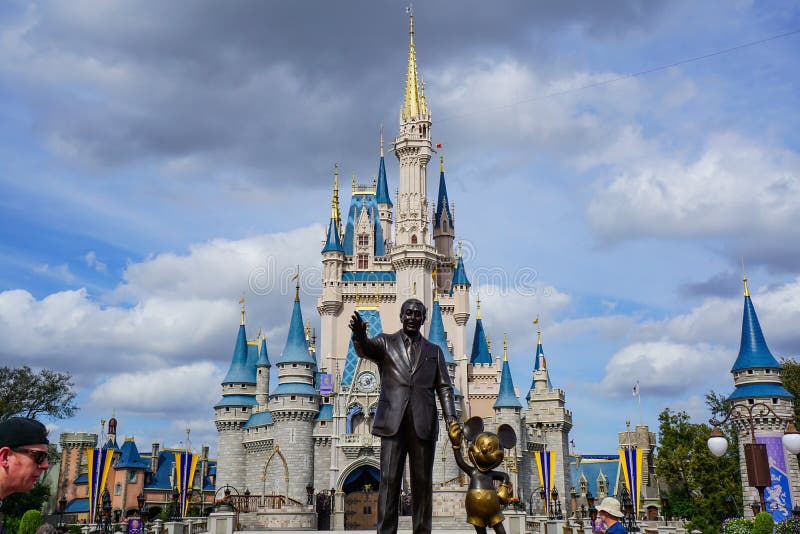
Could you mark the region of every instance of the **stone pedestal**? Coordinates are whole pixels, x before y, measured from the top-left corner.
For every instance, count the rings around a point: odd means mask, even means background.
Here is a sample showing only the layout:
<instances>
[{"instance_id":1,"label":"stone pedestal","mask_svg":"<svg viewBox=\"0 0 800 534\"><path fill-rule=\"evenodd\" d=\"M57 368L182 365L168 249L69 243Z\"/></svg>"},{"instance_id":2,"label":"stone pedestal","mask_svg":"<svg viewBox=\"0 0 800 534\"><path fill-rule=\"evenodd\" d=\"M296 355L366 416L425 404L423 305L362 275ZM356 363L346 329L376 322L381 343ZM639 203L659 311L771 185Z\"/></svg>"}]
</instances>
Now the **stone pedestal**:
<instances>
[{"instance_id":1,"label":"stone pedestal","mask_svg":"<svg viewBox=\"0 0 800 534\"><path fill-rule=\"evenodd\" d=\"M176 522L166 522L164 525L168 534L186 534L186 525L182 522Z\"/></svg>"},{"instance_id":2,"label":"stone pedestal","mask_svg":"<svg viewBox=\"0 0 800 534\"><path fill-rule=\"evenodd\" d=\"M524 512L514 511L504 511L503 514L505 518L504 522L507 534L526 534L526 527L525 523L526 519L526 515Z\"/></svg>"},{"instance_id":3,"label":"stone pedestal","mask_svg":"<svg viewBox=\"0 0 800 534\"><path fill-rule=\"evenodd\" d=\"M209 515L207 525L207 532L210 534L232 534L235 528L236 516L235 512L214 512Z\"/></svg>"}]
</instances>

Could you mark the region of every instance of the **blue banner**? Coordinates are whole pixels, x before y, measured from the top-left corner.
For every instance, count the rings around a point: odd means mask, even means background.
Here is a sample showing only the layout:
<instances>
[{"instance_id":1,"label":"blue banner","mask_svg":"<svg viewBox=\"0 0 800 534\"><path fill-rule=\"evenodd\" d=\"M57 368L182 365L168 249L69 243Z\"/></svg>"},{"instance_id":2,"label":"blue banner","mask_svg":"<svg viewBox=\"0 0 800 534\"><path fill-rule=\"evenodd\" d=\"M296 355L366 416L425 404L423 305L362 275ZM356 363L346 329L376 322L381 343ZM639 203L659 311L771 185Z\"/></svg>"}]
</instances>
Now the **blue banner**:
<instances>
[{"instance_id":1,"label":"blue banner","mask_svg":"<svg viewBox=\"0 0 800 534\"><path fill-rule=\"evenodd\" d=\"M791 517L792 503L789 480L787 473L784 450L781 435L770 436L756 435L756 442L766 444L772 485L766 488L764 496L767 510L776 522Z\"/></svg>"}]
</instances>

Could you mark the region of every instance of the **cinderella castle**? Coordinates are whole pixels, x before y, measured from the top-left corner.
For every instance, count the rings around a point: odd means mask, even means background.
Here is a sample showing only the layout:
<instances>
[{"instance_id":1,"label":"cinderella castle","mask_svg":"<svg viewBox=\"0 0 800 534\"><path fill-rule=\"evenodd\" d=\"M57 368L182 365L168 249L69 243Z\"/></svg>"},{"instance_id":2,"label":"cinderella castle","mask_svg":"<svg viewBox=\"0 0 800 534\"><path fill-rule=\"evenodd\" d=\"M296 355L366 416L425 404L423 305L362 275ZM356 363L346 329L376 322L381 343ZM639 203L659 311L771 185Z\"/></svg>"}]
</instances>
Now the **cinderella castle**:
<instances>
[{"instance_id":1,"label":"cinderella castle","mask_svg":"<svg viewBox=\"0 0 800 534\"><path fill-rule=\"evenodd\" d=\"M331 488L344 494L378 486L380 439L370 435L371 420L379 395L380 383L375 365L357 358L350 338L349 319L356 309L369 324L369 336L400 329L399 313L402 302L414 296L424 302L429 312L423 334L443 349L456 390L457 408L462 419L474 415L483 416L489 429L504 422L513 426L519 437L517 448L507 454L506 468L511 472L517 495L524 499L531 491L536 469L527 451L546 448L556 452L555 484L561 495L567 495L569 472L568 434L572 425L572 414L565 406L565 393L552 386L540 338L533 361L532 380L524 385L521 402L510 372L505 341L501 355L493 352L482 322L478 299L472 343L468 342L467 332L470 321L470 281L455 238L456 219L447 191L443 157L439 156L439 184L435 204L428 199L427 168L435 149L432 140L432 115L417 68L412 14L404 101L399 118L399 131L390 148L398 160L398 187L392 199L381 133L377 178L366 184L352 183L350 203L344 221L340 211L338 169L335 173L330 216L321 256L323 271L322 294L316 303L322 326L318 340L302 319L299 286L296 291L285 345L269 351L265 339L247 339L244 306L231 364L222 384L222 398L214 407L218 441L217 488L227 485L259 494L277 494L304 503L308 492ZM434 468L434 488L459 488L459 473L445 432L440 432L438 448L441 452ZM447 503L436 497L442 513L453 514ZM271 366L277 366L277 384L270 384ZM464 501L461 494L452 503Z\"/></svg>"}]
</instances>

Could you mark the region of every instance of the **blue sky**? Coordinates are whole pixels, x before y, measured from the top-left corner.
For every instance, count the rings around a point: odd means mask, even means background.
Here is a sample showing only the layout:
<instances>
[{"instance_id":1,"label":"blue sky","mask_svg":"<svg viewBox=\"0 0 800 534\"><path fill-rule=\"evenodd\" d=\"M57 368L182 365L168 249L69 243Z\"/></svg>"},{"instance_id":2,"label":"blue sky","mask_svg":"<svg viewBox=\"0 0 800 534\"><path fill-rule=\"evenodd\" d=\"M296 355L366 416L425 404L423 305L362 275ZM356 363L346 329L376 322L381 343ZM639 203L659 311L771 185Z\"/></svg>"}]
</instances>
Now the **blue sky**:
<instances>
[{"instance_id":1,"label":"blue sky","mask_svg":"<svg viewBox=\"0 0 800 534\"><path fill-rule=\"evenodd\" d=\"M85 2L5 2L0 16L0 363L66 370L75 377L81 412L72 420L52 422L55 430L91 430L115 410L121 434L175 446L191 426L193 444L216 442L211 410L231 355L239 318L237 300L246 291L249 335L263 328L272 356L283 350L292 302L287 282L294 265L304 266L303 315L318 324L315 308L321 243L328 216L333 164L338 161L345 185L353 172L364 183L377 172L379 124L390 140L396 133L407 58L407 19L402 1L185 3ZM616 448L616 433L641 417L630 387L640 380L643 420L653 428L663 407L685 409L697 420L707 419L702 399L707 390L728 392L742 324L741 256L745 256L754 302L774 355L793 358L800 347L800 254L795 244L800 236L800 90L800 10L794 2L512 2L438 1L415 6L417 58L433 120L433 141L444 145L448 189L474 290L481 292L484 323L496 345L507 332L515 383L523 392L530 382L538 313L553 384L565 389L575 425L572 436L582 453L606 453ZM386 158L390 190L397 186L397 163Z\"/></svg>"}]
</instances>

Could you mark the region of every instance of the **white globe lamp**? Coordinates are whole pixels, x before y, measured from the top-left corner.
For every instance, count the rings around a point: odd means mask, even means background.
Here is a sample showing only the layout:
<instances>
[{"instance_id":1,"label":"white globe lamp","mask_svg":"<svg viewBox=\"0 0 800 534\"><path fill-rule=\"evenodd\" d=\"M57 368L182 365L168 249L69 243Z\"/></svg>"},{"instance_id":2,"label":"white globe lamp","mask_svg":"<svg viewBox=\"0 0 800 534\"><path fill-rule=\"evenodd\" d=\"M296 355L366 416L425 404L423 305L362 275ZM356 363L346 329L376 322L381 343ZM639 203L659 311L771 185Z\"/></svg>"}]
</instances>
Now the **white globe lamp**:
<instances>
[{"instance_id":1,"label":"white globe lamp","mask_svg":"<svg viewBox=\"0 0 800 534\"><path fill-rule=\"evenodd\" d=\"M707 444L710 451L715 457L722 457L725 453L728 447L728 442L719 429L716 426L711 433L711 437L708 439ZM800 434L797 435L800 441Z\"/></svg>"}]
</instances>

